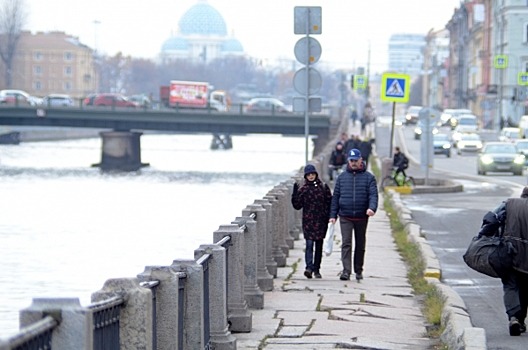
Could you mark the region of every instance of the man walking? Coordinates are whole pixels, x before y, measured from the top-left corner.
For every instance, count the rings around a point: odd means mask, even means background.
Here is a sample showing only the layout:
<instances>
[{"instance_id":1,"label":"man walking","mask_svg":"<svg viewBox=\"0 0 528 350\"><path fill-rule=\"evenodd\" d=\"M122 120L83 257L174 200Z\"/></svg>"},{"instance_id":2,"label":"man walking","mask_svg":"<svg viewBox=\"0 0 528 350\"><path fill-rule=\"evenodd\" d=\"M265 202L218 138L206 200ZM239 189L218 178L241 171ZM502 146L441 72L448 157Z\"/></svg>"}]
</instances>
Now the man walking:
<instances>
[{"instance_id":1,"label":"man walking","mask_svg":"<svg viewBox=\"0 0 528 350\"><path fill-rule=\"evenodd\" d=\"M346 171L339 176L336 181L333 194L330 215L330 223L335 223L339 215L342 238L341 257L343 268L340 278L342 280L349 280L352 269L352 233L354 233L355 246L354 253L354 270L358 283L363 277L363 270L366 242L366 231L369 217L375 215L378 204L378 192L376 180L373 174L367 171L365 162L364 162L358 149L351 149L348 155L348 162Z\"/></svg>"}]
</instances>

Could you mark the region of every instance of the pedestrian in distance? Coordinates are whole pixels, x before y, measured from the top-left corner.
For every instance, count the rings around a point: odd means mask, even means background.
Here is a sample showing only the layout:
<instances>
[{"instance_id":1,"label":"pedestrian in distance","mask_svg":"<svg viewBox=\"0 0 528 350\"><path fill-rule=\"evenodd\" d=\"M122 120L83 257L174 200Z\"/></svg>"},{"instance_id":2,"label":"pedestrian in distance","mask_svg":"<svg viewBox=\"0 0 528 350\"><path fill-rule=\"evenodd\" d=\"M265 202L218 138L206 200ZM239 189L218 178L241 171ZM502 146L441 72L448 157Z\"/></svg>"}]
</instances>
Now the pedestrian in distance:
<instances>
[{"instance_id":1,"label":"pedestrian in distance","mask_svg":"<svg viewBox=\"0 0 528 350\"><path fill-rule=\"evenodd\" d=\"M302 228L306 246L305 249L305 269L304 273L305 277L311 279L312 275L316 278L322 278L320 271L322 256L324 239L328 228L329 216L332 194L328 185L323 183L319 178L318 173L314 165L309 164L304 167L304 184L301 186L294 182L291 200L294 209L298 210L302 209Z\"/></svg>"},{"instance_id":2,"label":"pedestrian in distance","mask_svg":"<svg viewBox=\"0 0 528 350\"><path fill-rule=\"evenodd\" d=\"M354 235L355 246L354 250L353 265L355 276L358 282L363 279L363 271L366 246L366 234L369 218L375 215L378 207L378 190L376 180L374 175L366 170L366 166L358 149L351 149L348 155L348 164L346 170L337 179L334 187L329 222L334 224L339 217L342 238L341 259L343 269L340 275L340 280L349 280L352 272L352 235Z\"/></svg>"},{"instance_id":3,"label":"pedestrian in distance","mask_svg":"<svg viewBox=\"0 0 528 350\"><path fill-rule=\"evenodd\" d=\"M344 149L343 143L339 141L336 145L330 156L329 163L329 177L332 182L334 178L334 173L338 174L339 170L343 168L343 166L347 164L347 156Z\"/></svg>"},{"instance_id":4,"label":"pedestrian in distance","mask_svg":"<svg viewBox=\"0 0 528 350\"><path fill-rule=\"evenodd\" d=\"M510 336L518 336L527 331L525 321L527 315L528 303L528 185L523 190L520 198L510 198L503 202L494 210L489 212L484 216L483 221L479 235L493 236L501 232L505 242L511 243L513 247L512 267L506 271L502 271L499 275L503 286L503 300L509 323L509 332Z\"/></svg>"},{"instance_id":5,"label":"pedestrian in distance","mask_svg":"<svg viewBox=\"0 0 528 350\"><path fill-rule=\"evenodd\" d=\"M352 109L350 117L351 117L352 120L352 124L355 128L356 124L356 123L358 119L358 114L355 108L353 109Z\"/></svg>"},{"instance_id":6,"label":"pedestrian in distance","mask_svg":"<svg viewBox=\"0 0 528 350\"><path fill-rule=\"evenodd\" d=\"M409 161L405 154L401 151L399 147L395 147L394 151L393 160L393 167L397 169L396 170L395 177L397 177L399 173L403 173L402 174L404 178L407 176L404 170L408 168Z\"/></svg>"}]
</instances>

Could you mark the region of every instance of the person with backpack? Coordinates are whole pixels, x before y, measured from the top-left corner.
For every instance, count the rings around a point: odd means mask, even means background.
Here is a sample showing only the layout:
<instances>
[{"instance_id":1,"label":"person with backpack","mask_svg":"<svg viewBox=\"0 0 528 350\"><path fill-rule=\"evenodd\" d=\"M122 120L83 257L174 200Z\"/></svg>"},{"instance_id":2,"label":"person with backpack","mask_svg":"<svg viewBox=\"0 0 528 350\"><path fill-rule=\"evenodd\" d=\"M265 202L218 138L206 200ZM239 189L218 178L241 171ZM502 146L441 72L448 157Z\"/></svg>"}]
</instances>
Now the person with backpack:
<instances>
[{"instance_id":1,"label":"person with backpack","mask_svg":"<svg viewBox=\"0 0 528 350\"><path fill-rule=\"evenodd\" d=\"M401 151L399 147L395 147L395 150L393 158L393 167L397 169L396 170L395 176L396 178L400 172L405 177L403 178L407 177L407 176L404 170L408 168L409 161L405 154Z\"/></svg>"}]
</instances>

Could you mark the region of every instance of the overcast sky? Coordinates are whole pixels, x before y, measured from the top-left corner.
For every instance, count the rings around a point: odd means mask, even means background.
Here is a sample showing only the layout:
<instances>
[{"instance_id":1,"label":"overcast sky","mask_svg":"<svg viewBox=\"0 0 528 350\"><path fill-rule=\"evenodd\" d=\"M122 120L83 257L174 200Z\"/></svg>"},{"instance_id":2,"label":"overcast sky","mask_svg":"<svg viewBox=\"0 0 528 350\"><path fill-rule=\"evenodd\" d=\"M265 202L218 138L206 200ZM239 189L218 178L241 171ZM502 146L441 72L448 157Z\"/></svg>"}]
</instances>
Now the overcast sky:
<instances>
[{"instance_id":1,"label":"overcast sky","mask_svg":"<svg viewBox=\"0 0 528 350\"><path fill-rule=\"evenodd\" d=\"M372 73L386 69L388 38L395 33L412 33L425 34L432 29L443 29L450 19L455 8L459 7L461 0L302 0L129 0L26 0L28 14L27 29L33 32L57 30L78 37L82 43L109 55L119 52L136 57L153 58L158 54L164 41L177 32L179 19L188 9L199 1L206 1L220 12L225 19L229 34L233 33L250 56L266 59L282 58L295 61L294 44L303 36L293 34L294 6L322 6L322 34L312 36L320 42L322 49L320 64L331 62L335 68L350 68L367 65L369 45L371 50L370 65Z\"/></svg>"}]
</instances>

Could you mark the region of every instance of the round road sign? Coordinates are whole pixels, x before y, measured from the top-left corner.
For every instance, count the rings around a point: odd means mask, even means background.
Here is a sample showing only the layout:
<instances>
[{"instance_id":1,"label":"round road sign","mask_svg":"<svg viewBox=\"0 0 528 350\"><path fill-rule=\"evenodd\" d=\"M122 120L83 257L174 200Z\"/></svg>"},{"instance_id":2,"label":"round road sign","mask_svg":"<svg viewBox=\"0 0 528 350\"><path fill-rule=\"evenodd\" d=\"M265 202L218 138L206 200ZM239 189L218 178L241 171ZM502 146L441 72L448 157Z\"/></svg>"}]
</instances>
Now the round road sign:
<instances>
[{"instance_id":1,"label":"round road sign","mask_svg":"<svg viewBox=\"0 0 528 350\"><path fill-rule=\"evenodd\" d=\"M296 59L301 63L306 65L310 64L314 64L319 60L322 51L320 43L315 39L311 37L303 37L295 43L294 51Z\"/></svg>"},{"instance_id":2,"label":"round road sign","mask_svg":"<svg viewBox=\"0 0 528 350\"><path fill-rule=\"evenodd\" d=\"M310 67L308 72L307 67L305 67L298 70L294 75L293 84L296 91L301 94L310 94L308 95L316 94L320 90L322 83L322 78L320 73L315 69ZM309 88L307 87L309 82Z\"/></svg>"}]
</instances>

